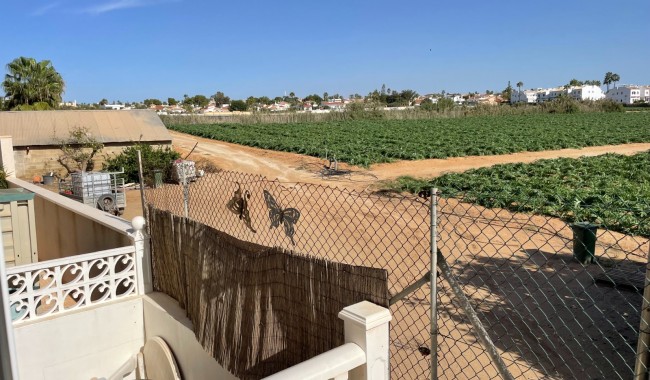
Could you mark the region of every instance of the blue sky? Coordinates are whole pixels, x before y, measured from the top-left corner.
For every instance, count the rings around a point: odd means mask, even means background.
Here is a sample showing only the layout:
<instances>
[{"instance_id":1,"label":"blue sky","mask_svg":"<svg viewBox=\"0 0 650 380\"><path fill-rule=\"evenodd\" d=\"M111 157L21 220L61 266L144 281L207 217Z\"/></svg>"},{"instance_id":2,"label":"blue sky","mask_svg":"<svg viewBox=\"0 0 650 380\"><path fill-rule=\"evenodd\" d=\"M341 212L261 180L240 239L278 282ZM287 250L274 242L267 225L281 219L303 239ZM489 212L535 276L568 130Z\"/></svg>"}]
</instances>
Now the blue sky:
<instances>
[{"instance_id":1,"label":"blue sky","mask_svg":"<svg viewBox=\"0 0 650 380\"><path fill-rule=\"evenodd\" d=\"M313 93L366 94L383 84L392 89L412 89L421 93L502 90L509 82L523 81L526 88L561 85L573 78L602 80L606 70L619 73L622 83L650 83L650 48L647 19L650 14L650 0L604 1L600 0L482 1L311 1L105 0L22 0L4 2L0 9L0 23L4 30L0 51L0 64L4 65L20 55L51 60L66 82L65 99L94 103L102 99L129 101L200 94L211 95L220 90L232 98L266 95L272 97L293 91L300 97Z\"/></svg>"}]
</instances>

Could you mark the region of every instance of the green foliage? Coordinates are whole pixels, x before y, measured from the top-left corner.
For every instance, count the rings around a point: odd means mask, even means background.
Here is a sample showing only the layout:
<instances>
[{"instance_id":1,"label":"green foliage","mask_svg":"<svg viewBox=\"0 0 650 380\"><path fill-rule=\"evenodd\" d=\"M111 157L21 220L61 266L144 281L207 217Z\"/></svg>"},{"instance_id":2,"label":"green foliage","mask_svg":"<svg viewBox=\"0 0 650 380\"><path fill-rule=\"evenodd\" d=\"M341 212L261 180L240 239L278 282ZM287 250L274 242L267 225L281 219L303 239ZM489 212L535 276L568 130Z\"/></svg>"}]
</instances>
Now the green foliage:
<instances>
[{"instance_id":1,"label":"green foliage","mask_svg":"<svg viewBox=\"0 0 650 380\"><path fill-rule=\"evenodd\" d=\"M600 110L604 112L625 112L625 108L622 103L618 103L610 99L603 99L595 102L594 102L597 107L599 107Z\"/></svg>"},{"instance_id":2,"label":"green foliage","mask_svg":"<svg viewBox=\"0 0 650 380\"><path fill-rule=\"evenodd\" d=\"M193 106L204 107L208 105L209 104L209 100L206 96L202 95L196 95L192 97L185 97L183 101L184 105L189 106Z\"/></svg>"},{"instance_id":3,"label":"green foliage","mask_svg":"<svg viewBox=\"0 0 650 380\"><path fill-rule=\"evenodd\" d=\"M452 109L455 105L454 101L450 98L442 97L444 98L439 98L436 104L435 104L437 111L442 112Z\"/></svg>"},{"instance_id":4,"label":"green foliage","mask_svg":"<svg viewBox=\"0 0 650 380\"><path fill-rule=\"evenodd\" d=\"M224 104L228 104L230 102L230 98L226 96L225 95L223 92L219 91L213 96L213 98L215 101L216 105L220 106Z\"/></svg>"},{"instance_id":5,"label":"green foliage","mask_svg":"<svg viewBox=\"0 0 650 380\"><path fill-rule=\"evenodd\" d=\"M6 178L7 178L7 174L2 166L0 164L0 189L7 189L9 188L9 184Z\"/></svg>"},{"instance_id":6,"label":"green foliage","mask_svg":"<svg viewBox=\"0 0 650 380\"><path fill-rule=\"evenodd\" d=\"M145 106L150 107L148 106L155 105L162 105L162 102L158 99L145 99L143 102Z\"/></svg>"},{"instance_id":7,"label":"green foliage","mask_svg":"<svg viewBox=\"0 0 650 380\"><path fill-rule=\"evenodd\" d=\"M553 100L542 103L540 107L547 112L552 113L558 113L562 114L567 113L575 113L580 112L580 106L579 102L565 95L561 95L561 96Z\"/></svg>"},{"instance_id":8,"label":"green foliage","mask_svg":"<svg viewBox=\"0 0 650 380\"><path fill-rule=\"evenodd\" d=\"M541 160L531 164L508 164L444 175L432 180L419 180L404 176L389 186L393 189L417 193L422 190L437 187L445 197L454 197L489 208L503 208L518 212L527 212L558 217L570 222L586 221L603 225L610 229L629 234L650 237L650 151L632 156L609 154L601 156L572 159L566 158L550 160Z\"/></svg>"},{"instance_id":9,"label":"green foliage","mask_svg":"<svg viewBox=\"0 0 650 380\"><path fill-rule=\"evenodd\" d=\"M179 103L175 98L169 97L168 96L167 102L169 106L174 106L178 104Z\"/></svg>"},{"instance_id":10,"label":"green foliage","mask_svg":"<svg viewBox=\"0 0 650 380\"><path fill-rule=\"evenodd\" d=\"M234 100L230 103L229 110L232 111L246 111L247 109L247 103L242 100Z\"/></svg>"},{"instance_id":11,"label":"green foliage","mask_svg":"<svg viewBox=\"0 0 650 380\"><path fill-rule=\"evenodd\" d=\"M2 84L7 99L4 106L8 109L19 109L18 106L28 106L37 103L45 103L54 109L61 101L65 86L64 82L61 76L54 68L52 64L49 60L37 61L33 58L19 57L14 60L7 65L7 73Z\"/></svg>"},{"instance_id":12,"label":"green foliage","mask_svg":"<svg viewBox=\"0 0 650 380\"><path fill-rule=\"evenodd\" d=\"M240 124L166 125L171 129L203 137L268 149L293 152L315 156L324 157L327 150L341 161L364 166L374 163L407 160L475 155L489 155L528 151L535 151L638 142L650 142L650 112L620 113L534 114L495 116L476 116L457 118L438 118L414 120L373 119L351 119L344 111L341 116L348 119L325 122L301 122L289 124L272 123Z\"/></svg>"},{"instance_id":13,"label":"green foliage","mask_svg":"<svg viewBox=\"0 0 650 380\"><path fill-rule=\"evenodd\" d=\"M168 147L153 147L148 144L139 143L126 148L119 154L106 158L104 169L110 171L120 171L123 167L125 174L126 182L139 182L138 170L139 170L137 151L140 150L143 164L143 175L148 184L153 181L153 170L159 169L163 171L163 175L165 179L169 179L171 175L171 169L173 161L180 158L180 154Z\"/></svg>"},{"instance_id":14,"label":"green foliage","mask_svg":"<svg viewBox=\"0 0 650 380\"><path fill-rule=\"evenodd\" d=\"M51 110L52 108L48 103L44 102L37 102L29 105L25 104L19 105L13 108L12 110L17 111L40 111Z\"/></svg>"}]
</instances>

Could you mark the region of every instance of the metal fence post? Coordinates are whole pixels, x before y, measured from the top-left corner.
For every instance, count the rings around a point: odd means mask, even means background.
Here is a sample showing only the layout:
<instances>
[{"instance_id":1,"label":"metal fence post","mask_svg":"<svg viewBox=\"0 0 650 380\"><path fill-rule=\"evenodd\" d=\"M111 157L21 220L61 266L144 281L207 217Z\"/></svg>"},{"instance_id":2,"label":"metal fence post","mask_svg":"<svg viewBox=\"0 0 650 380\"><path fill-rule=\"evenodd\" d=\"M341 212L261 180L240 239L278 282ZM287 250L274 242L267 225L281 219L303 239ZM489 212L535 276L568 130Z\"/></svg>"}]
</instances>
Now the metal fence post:
<instances>
[{"instance_id":1,"label":"metal fence post","mask_svg":"<svg viewBox=\"0 0 650 380\"><path fill-rule=\"evenodd\" d=\"M431 345L431 380L437 380L437 305L437 201L438 203L437 194L438 188L431 188L431 194L430 215L431 219L430 224L430 281L430 309L431 329L430 333Z\"/></svg>"},{"instance_id":2,"label":"metal fence post","mask_svg":"<svg viewBox=\"0 0 650 380\"><path fill-rule=\"evenodd\" d=\"M648 368L648 357L650 346L650 251L648 262L646 265L646 271L644 285L639 332L636 355L635 366L635 371L634 380L644 380L647 378Z\"/></svg>"},{"instance_id":3,"label":"metal fence post","mask_svg":"<svg viewBox=\"0 0 650 380\"><path fill-rule=\"evenodd\" d=\"M181 170L181 177L183 188L183 195L184 217L188 219L189 213L189 189L186 174L186 168L184 163L180 163L179 166Z\"/></svg>"}]
</instances>

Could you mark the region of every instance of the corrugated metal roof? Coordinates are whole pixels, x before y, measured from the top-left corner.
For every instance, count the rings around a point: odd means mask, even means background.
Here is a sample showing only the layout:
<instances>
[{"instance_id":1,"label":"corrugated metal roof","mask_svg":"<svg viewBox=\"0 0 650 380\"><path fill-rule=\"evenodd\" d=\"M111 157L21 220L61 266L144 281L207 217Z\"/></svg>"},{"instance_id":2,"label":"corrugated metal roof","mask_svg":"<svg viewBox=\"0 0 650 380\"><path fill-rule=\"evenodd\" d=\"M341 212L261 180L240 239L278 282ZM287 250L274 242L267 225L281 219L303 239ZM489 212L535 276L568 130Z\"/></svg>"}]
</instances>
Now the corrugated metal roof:
<instances>
[{"instance_id":1,"label":"corrugated metal roof","mask_svg":"<svg viewBox=\"0 0 650 380\"><path fill-rule=\"evenodd\" d=\"M76 127L85 127L95 139L104 143L118 143L143 141L150 142L171 143L171 136L157 114L150 110L99 110L95 111L87 110L59 110L55 111L16 111L0 112L0 136L13 136L13 146L58 145L59 141L68 139L70 130Z\"/></svg>"}]
</instances>

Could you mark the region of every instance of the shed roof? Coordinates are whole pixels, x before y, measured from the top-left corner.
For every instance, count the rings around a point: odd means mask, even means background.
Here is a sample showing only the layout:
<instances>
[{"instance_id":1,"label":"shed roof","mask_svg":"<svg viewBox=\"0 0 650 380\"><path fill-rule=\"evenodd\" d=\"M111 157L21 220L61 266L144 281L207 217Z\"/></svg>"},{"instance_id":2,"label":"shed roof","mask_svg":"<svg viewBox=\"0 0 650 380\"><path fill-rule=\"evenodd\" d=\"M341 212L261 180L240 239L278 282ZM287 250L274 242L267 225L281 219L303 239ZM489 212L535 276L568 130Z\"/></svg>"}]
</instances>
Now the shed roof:
<instances>
[{"instance_id":1,"label":"shed roof","mask_svg":"<svg viewBox=\"0 0 650 380\"><path fill-rule=\"evenodd\" d=\"M67 139L71 130L77 127L85 127L94 138L103 143L135 142L139 141L148 142L171 143L171 137L163 123L154 111L146 110L122 110L118 111L110 110L57 110L55 111L18 111L0 112L0 136L13 136L13 146L58 145L58 141Z\"/></svg>"}]
</instances>

